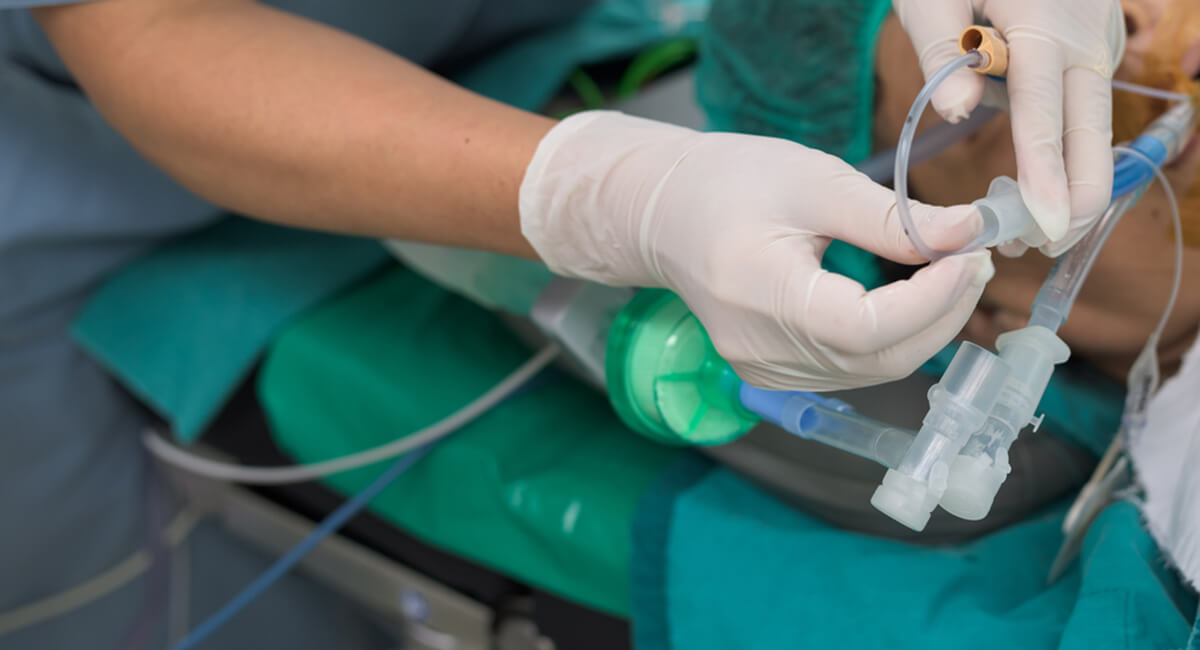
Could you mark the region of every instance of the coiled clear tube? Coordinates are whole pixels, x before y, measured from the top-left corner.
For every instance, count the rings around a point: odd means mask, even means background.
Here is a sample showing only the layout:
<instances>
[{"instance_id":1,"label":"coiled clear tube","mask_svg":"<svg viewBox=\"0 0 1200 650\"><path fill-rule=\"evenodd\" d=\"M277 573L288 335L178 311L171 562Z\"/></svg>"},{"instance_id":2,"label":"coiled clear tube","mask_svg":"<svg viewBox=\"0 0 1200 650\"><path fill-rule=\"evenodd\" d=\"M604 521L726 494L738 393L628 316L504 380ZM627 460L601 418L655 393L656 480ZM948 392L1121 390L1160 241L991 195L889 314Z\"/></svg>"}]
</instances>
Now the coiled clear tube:
<instances>
[{"instance_id":1,"label":"coiled clear tube","mask_svg":"<svg viewBox=\"0 0 1200 650\"><path fill-rule=\"evenodd\" d=\"M935 91L945 79L959 70L969 67L978 67L986 63L986 56L975 49L952 60L936 72L927 82L918 95L908 113L897 145L894 176L894 186L896 198L896 209L907 235L917 252L928 260L933 261L953 253L966 251L936 251L927 245L916 228L910 209L907 182L907 177L912 144L919 121Z\"/></svg>"}]
</instances>

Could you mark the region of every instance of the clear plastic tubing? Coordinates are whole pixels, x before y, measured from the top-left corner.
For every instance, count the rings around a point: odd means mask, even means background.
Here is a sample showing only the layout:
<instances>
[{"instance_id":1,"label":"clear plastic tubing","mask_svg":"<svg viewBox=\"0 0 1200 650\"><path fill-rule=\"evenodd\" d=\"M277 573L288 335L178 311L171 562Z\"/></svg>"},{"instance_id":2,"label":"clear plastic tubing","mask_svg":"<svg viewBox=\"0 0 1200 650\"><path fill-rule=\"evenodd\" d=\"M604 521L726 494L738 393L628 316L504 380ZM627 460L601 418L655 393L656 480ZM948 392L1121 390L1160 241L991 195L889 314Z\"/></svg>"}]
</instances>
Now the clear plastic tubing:
<instances>
[{"instance_id":1,"label":"clear plastic tubing","mask_svg":"<svg viewBox=\"0 0 1200 650\"><path fill-rule=\"evenodd\" d=\"M985 106L981 106L966 119L954 124L944 122L937 124L915 137L911 145L909 165L914 166L936 156L954 144L978 131L995 117L1000 111ZM870 158L856 165L857 169L865 174L874 182L885 184L893 180L896 167L897 147L871 155Z\"/></svg>"},{"instance_id":2,"label":"clear plastic tubing","mask_svg":"<svg viewBox=\"0 0 1200 650\"><path fill-rule=\"evenodd\" d=\"M1150 179L1159 174L1158 167L1178 154L1188 130L1178 126L1173 132L1155 134L1153 138L1162 147L1159 155L1149 155L1139 147L1117 147L1113 150L1124 155L1121 159L1139 167L1146 180L1114 199L1097 224L1070 250L1057 261L1041 287L1033 304L1029 326L1041 325L1055 332L1066 319L1098 254L1120 218L1140 197ZM1166 114L1147 129L1147 134L1151 134L1160 123L1183 115L1184 111L1176 108ZM1193 112L1190 106L1186 106L1189 122ZM1135 143L1151 137L1143 134ZM1166 193L1171 194L1170 186L1164 186Z\"/></svg>"},{"instance_id":3,"label":"clear plastic tubing","mask_svg":"<svg viewBox=\"0 0 1200 650\"><path fill-rule=\"evenodd\" d=\"M801 392L772 391L755 388L745 383L739 388L739 397L743 407L770 422L799 437L819 442L879 463L893 469L900 463L916 435L913 431L887 425L852 411L849 405L838 400Z\"/></svg>"},{"instance_id":4,"label":"clear plastic tubing","mask_svg":"<svg viewBox=\"0 0 1200 650\"><path fill-rule=\"evenodd\" d=\"M1111 83L1115 90L1130 92L1161 100L1177 102L1186 102L1190 101L1190 96L1186 94L1155 88L1139 85L1115 79Z\"/></svg>"},{"instance_id":5,"label":"clear plastic tubing","mask_svg":"<svg viewBox=\"0 0 1200 650\"><path fill-rule=\"evenodd\" d=\"M1155 166L1152 171L1162 186L1170 208L1175 235L1174 272L1170 296L1158 323L1148 340L1146 345L1131 369L1127 382L1128 389L1123 424L1125 431L1131 434L1144 428L1146 407L1151 393L1156 389L1158 383L1157 360L1154 352L1176 303L1182 279L1183 261L1183 227L1178 201L1167 177L1160 167ZM1113 150L1140 159L1148 166L1154 162L1136 150L1116 146Z\"/></svg>"},{"instance_id":6,"label":"clear plastic tubing","mask_svg":"<svg viewBox=\"0 0 1200 650\"><path fill-rule=\"evenodd\" d=\"M1034 300L1029 326L1043 326L1055 333L1066 319L1103 245L1124 212L1136 202L1141 192L1128 194L1112 202L1095 226L1073 247L1055 263Z\"/></svg>"},{"instance_id":7,"label":"clear plastic tubing","mask_svg":"<svg viewBox=\"0 0 1200 650\"><path fill-rule=\"evenodd\" d=\"M910 209L907 182L907 173L912 144L919 121L935 91L945 79L959 70L969 67L978 67L986 63L986 55L973 50L956 58L940 69L930 78L916 98L907 116L897 145L894 174L894 182L897 212L912 244L919 254L931 261L960 252L969 252L968 250L944 252L934 250L925 243L916 228Z\"/></svg>"}]
</instances>

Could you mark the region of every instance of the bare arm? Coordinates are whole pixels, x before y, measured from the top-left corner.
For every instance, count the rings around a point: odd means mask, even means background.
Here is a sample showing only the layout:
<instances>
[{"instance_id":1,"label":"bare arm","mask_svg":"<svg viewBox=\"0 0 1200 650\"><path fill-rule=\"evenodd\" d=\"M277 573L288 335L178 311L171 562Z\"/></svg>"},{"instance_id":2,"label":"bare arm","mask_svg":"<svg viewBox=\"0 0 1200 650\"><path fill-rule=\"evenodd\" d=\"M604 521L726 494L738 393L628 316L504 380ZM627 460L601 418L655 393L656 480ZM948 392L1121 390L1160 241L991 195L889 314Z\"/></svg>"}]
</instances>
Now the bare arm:
<instances>
[{"instance_id":1,"label":"bare arm","mask_svg":"<svg viewBox=\"0 0 1200 650\"><path fill-rule=\"evenodd\" d=\"M301 227L448 244L532 257L534 253L520 232L516 195L527 164L552 121L472 94L386 51L347 34L247 0L106 0L37 10L37 18L73 74L107 119L149 158L197 194L242 214Z\"/></svg>"}]
</instances>

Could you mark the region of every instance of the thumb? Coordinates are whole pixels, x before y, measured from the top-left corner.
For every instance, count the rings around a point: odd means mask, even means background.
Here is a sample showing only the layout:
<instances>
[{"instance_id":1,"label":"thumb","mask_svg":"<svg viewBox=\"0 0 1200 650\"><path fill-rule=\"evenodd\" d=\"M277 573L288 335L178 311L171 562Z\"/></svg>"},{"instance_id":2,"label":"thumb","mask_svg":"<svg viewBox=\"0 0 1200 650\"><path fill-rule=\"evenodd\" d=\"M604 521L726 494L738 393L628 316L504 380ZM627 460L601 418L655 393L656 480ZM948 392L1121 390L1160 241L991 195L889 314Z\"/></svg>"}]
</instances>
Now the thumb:
<instances>
[{"instance_id":1,"label":"thumb","mask_svg":"<svg viewBox=\"0 0 1200 650\"><path fill-rule=\"evenodd\" d=\"M960 34L973 23L971 3L964 0L897 0L894 4L898 17L913 42L924 77L928 79L941 68L960 54L958 45ZM951 123L956 123L969 116L982 99L984 88L984 77L968 69L962 69L954 73L941 84L932 97L933 107L943 119Z\"/></svg>"},{"instance_id":2,"label":"thumb","mask_svg":"<svg viewBox=\"0 0 1200 650\"><path fill-rule=\"evenodd\" d=\"M826 189L810 205L816 209L817 229L822 233L902 264L917 264L926 261L914 248L898 212L894 192L871 181L856 171L850 170L845 173L835 174L826 180ZM924 243L935 251L956 251L970 244L982 231L983 223L978 209L970 205L940 207L909 200L909 207L913 225Z\"/></svg>"}]
</instances>

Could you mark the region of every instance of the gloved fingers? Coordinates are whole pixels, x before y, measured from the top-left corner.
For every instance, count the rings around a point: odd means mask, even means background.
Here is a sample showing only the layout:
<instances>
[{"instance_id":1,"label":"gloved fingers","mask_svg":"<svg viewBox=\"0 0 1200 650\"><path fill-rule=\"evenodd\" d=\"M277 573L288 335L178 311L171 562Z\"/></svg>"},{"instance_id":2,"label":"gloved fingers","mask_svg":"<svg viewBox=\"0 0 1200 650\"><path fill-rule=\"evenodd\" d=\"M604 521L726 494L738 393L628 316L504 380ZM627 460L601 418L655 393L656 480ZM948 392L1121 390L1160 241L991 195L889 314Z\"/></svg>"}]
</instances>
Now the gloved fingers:
<instances>
[{"instance_id":1,"label":"gloved fingers","mask_svg":"<svg viewBox=\"0 0 1200 650\"><path fill-rule=\"evenodd\" d=\"M860 368L875 374L885 374L891 381L908 376L955 338L962 330L974 312L986 283L986 278L981 282L972 283L943 314L928 326L906 339L872 354L853 359L847 369L854 373ZM986 253L978 252L965 257L977 256L988 260L986 264L987 276L990 280L991 262Z\"/></svg>"},{"instance_id":2,"label":"gloved fingers","mask_svg":"<svg viewBox=\"0 0 1200 650\"><path fill-rule=\"evenodd\" d=\"M1028 249L1030 247L1020 240L1013 240L1001 244L996 247L997 252L1005 257L1012 258L1022 257Z\"/></svg>"},{"instance_id":3,"label":"gloved fingers","mask_svg":"<svg viewBox=\"0 0 1200 650\"><path fill-rule=\"evenodd\" d=\"M973 23L973 9L967 0L935 3L924 0L911 0L907 2L897 2L894 7L901 22L913 43L924 76L926 80L947 63L960 55L958 41L961 33ZM966 118L977 106L983 94L983 76L964 68L949 76L935 92L932 98L933 107L944 120L954 123Z\"/></svg>"},{"instance_id":4,"label":"gloved fingers","mask_svg":"<svg viewBox=\"0 0 1200 650\"><path fill-rule=\"evenodd\" d=\"M895 282L868 292L858 283L846 277L822 271L812 276L803 309L794 316L816 344L841 354L868 355L890 348L919 334L937 323L960 303L964 295L973 295L972 305L994 272L989 254L985 251L945 258L920 270L909 279Z\"/></svg>"},{"instance_id":5,"label":"gloved fingers","mask_svg":"<svg viewBox=\"0 0 1200 650\"><path fill-rule=\"evenodd\" d=\"M1067 233L1056 241L1049 242L1042 250L1063 252L1076 242L1104 211L1110 202L1113 183L1111 81L1093 70L1082 68L1070 68L1064 76L1064 155L1070 199L1070 221Z\"/></svg>"},{"instance_id":6,"label":"gloved fingers","mask_svg":"<svg viewBox=\"0 0 1200 650\"><path fill-rule=\"evenodd\" d=\"M739 378L754 387L767 390L819 392L852 389L884 383L897 378L876 373L868 366L864 368L864 373L851 375L837 368L826 370L822 368L800 371L776 363L740 363L731 363Z\"/></svg>"},{"instance_id":7,"label":"gloved fingers","mask_svg":"<svg viewBox=\"0 0 1200 650\"><path fill-rule=\"evenodd\" d=\"M896 262L904 264L919 264L926 261L913 246L897 211L894 192L870 181L856 170L836 175L825 191L826 200L819 207L817 226L820 233L849 243ZM951 252L966 246L980 234L983 224L978 209L968 205L937 207L910 200L910 213L923 241L934 250Z\"/></svg>"},{"instance_id":8,"label":"gloved fingers","mask_svg":"<svg viewBox=\"0 0 1200 650\"><path fill-rule=\"evenodd\" d=\"M1066 235L1061 239L1055 242L1049 242L1038 248L1047 257L1055 258L1061 255L1070 249L1081 239L1087 234L1096 223L1096 219L1091 219L1087 220L1074 220Z\"/></svg>"},{"instance_id":9,"label":"gloved fingers","mask_svg":"<svg viewBox=\"0 0 1200 650\"><path fill-rule=\"evenodd\" d=\"M1018 171L1018 180L1022 197L1039 226L1051 241L1061 239L1067 232L1070 216L1070 205L1066 171L1063 159L1063 107L1064 55L1059 46L1040 33L1017 32L1009 35L1010 62L1007 80L1011 109L1013 135Z\"/></svg>"}]
</instances>

